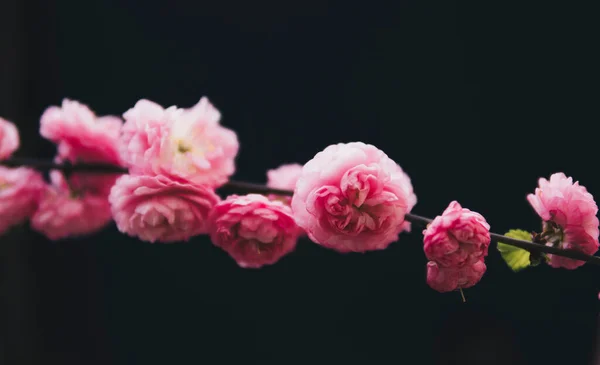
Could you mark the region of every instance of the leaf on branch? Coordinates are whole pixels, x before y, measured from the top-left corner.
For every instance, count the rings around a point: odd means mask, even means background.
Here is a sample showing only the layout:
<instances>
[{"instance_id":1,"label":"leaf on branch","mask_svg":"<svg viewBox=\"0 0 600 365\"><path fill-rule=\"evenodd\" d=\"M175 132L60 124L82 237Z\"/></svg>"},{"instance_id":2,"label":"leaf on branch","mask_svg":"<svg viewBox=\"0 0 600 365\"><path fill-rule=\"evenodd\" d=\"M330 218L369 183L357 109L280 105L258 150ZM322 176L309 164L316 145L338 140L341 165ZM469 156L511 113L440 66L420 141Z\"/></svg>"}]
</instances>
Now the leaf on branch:
<instances>
[{"instance_id":1,"label":"leaf on branch","mask_svg":"<svg viewBox=\"0 0 600 365\"><path fill-rule=\"evenodd\" d=\"M518 272L530 266L536 266L540 263L538 259L533 259L530 257L531 253L527 250L499 242L497 244L497 248L505 262L506 262L513 272ZM523 230L513 229L508 231L505 235L512 238L531 241L532 239L531 233Z\"/></svg>"}]
</instances>

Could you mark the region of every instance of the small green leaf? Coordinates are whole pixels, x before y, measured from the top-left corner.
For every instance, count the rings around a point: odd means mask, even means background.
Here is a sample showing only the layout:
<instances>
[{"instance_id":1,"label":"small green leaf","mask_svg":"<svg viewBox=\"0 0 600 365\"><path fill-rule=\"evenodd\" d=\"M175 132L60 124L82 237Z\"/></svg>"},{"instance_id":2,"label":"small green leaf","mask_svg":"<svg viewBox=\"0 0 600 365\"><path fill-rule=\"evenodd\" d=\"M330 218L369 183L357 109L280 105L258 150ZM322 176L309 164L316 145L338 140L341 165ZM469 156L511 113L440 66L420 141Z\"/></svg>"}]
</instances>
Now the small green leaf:
<instances>
[{"instance_id":1,"label":"small green leaf","mask_svg":"<svg viewBox=\"0 0 600 365\"><path fill-rule=\"evenodd\" d=\"M526 250L513 246L499 242L497 244L497 248L504 260L513 271L517 272L526 268L529 266L536 266L539 264L539 260L532 260L535 262L530 262L530 252ZM531 241L531 235L529 232L522 230L514 229L509 231L504 235L512 238Z\"/></svg>"}]
</instances>

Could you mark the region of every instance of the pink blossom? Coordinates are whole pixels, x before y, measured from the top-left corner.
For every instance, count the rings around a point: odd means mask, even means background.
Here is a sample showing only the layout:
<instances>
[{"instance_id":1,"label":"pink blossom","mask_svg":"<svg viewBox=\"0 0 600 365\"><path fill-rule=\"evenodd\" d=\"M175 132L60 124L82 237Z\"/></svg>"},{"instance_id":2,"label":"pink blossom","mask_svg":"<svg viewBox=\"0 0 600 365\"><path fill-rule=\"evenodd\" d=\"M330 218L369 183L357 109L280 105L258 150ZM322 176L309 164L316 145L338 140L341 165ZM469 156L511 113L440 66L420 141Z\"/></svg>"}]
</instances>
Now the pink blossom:
<instances>
[{"instance_id":1,"label":"pink blossom","mask_svg":"<svg viewBox=\"0 0 600 365\"><path fill-rule=\"evenodd\" d=\"M292 207L297 224L306 231L311 240L323 246L342 252L361 252L384 249L392 242L396 240L401 230L406 229L404 218L414 198L410 195L412 187L405 186L411 181L401 174L398 165L379 149L361 142L353 143L332 145L320 152L310 161L304 165L301 176L297 182L292 202Z\"/></svg>"},{"instance_id":2,"label":"pink blossom","mask_svg":"<svg viewBox=\"0 0 600 365\"><path fill-rule=\"evenodd\" d=\"M52 183L46 186L40 199L38 207L31 219L31 225L33 229L43 234L51 240L57 240L69 237L77 237L96 233L107 225L111 219L110 207L106 196L71 189L63 175L57 171L51 171L51 178Z\"/></svg>"},{"instance_id":3,"label":"pink blossom","mask_svg":"<svg viewBox=\"0 0 600 365\"><path fill-rule=\"evenodd\" d=\"M267 170L267 186L271 188L285 190L294 190L297 181L301 175L303 166L294 162L293 164L284 164L275 169ZM278 199L289 205L291 202L291 197L283 197L273 194L268 197L271 199Z\"/></svg>"},{"instance_id":4,"label":"pink blossom","mask_svg":"<svg viewBox=\"0 0 600 365\"><path fill-rule=\"evenodd\" d=\"M440 292L447 292L459 289L465 289L473 286L480 281L486 270L486 266L482 259L474 263L460 267L441 267L436 262L430 261L427 265L427 284L433 289Z\"/></svg>"},{"instance_id":5,"label":"pink blossom","mask_svg":"<svg viewBox=\"0 0 600 365\"><path fill-rule=\"evenodd\" d=\"M207 220L209 212L220 199L213 190L201 185L193 185L183 181L177 181L165 176L123 175L117 181L113 187L109 196L113 217L120 231L129 235L139 237L142 241L155 242L168 242L187 241L190 237L208 232Z\"/></svg>"},{"instance_id":6,"label":"pink blossom","mask_svg":"<svg viewBox=\"0 0 600 365\"><path fill-rule=\"evenodd\" d=\"M294 221L290 207L279 201L272 201L261 195L251 194L242 196L232 195L215 207L210 216L210 233L212 241L215 245L224 249L242 268L258 268L264 265L269 265L278 261L281 257L294 250L298 238L299 230Z\"/></svg>"},{"instance_id":7,"label":"pink blossom","mask_svg":"<svg viewBox=\"0 0 600 365\"><path fill-rule=\"evenodd\" d=\"M32 215L35 210L42 191L45 185L41 174L32 169L23 167L17 168L7 168L0 165L0 234L4 233L12 226L22 223Z\"/></svg>"},{"instance_id":8,"label":"pink blossom","mask_svg":"<svg viewBox=\"0 0 600 365\"><path fill-rule=\"evenodd\" d=\"M75 101L64 99L61 107L53 106L46 109L41 118L40 135L58 144L57 162L63 162L68 161L74 163L80 162L97 163L120 166L121 160L119 155L118 144L122 123L121 119L113 116L97 117L87 106ZM78 189L84 189L103 193L106 197L119 174L106 174L86 172L70 174L70 185L76 185Z\"/></svg>"},{"instance_id":9,"label":"pink blossom","mask_svg":"<svg viewBox=\"0 0 600 365\"><path fill-rule=\"evenodd\" d=\"M535 194L529 194L526 198L544 222L544 234L549 245L580 251L591 255L598 251L599 221L596 216L598 209L593 197L586 189L577 182L573 183L572 177L566 177L564 173L555 173L547 180L543 178L539 178L539 187L535 189ZM569 259L549 254L548 256L550 260L549 264L553 267L558 268L574 269L584 264L584 261Z\"/></svg>"},{"instance_id":10,"label":"pink blossom","mask_svg":"<svg viewBox=\"0 0 600 365\"><path fill-rule=\"evenodd\" d=\"M302 165L295 163L290 164L284 164L275 169L267 170L267 176L268 180L267 182L267 186L273 188L287 190L294 190L297 182L301 175L302 171Z\"/></svg>"},{"instance_id":11,"label":"pink blossom","mask_svg":"<svg viewBox=\"0 0 600 365\"><path fill-rule=\"evenodd\" d=\"M451 267L467 265L471 265L478 261L487 255L490 242L489 225L484 218L480 214L461 207L458 202L452 201L442 215L435 218L423 232L424 238L424 250L428 259L435 262L442 267Z\"/></svg>"},{"instance_id":12,"label":"pink blossom","mask_svg":"<svg viewBox=\"0 0 600 365\"><path fill-rule=\"evenodd\" d=\"M9 158L18 148L20 144L19 134L17 128L13 123L2 118L0 118L0 161Z\"/></svg>"},{"instance_id":13,"label":"pink blossom","mask_svg":"<svg viewBox=\"0 0 600 365\"><path fill-rule=\"evenodd\" d=\"M174 106L164 109L159 105L147 100L141 100L122 116L126 121L122 131L120 142L121 155L132 173L139 173L165 175L187 180L193 183L216 187L225 183L235 170L235 160L239 147L236 133L219 125L220 113L204 96L195 106L189 109L180 109Z\"/></svg>"},{"instance_id":14,"label":"pink blossom","mask_svg":"<svg viewBox=\"0 0 600 365\"><path fill-rule=\"evenodd\" d=\"M120 118L113 116L97 117L86 105L68 99L64 99L61 107L53 106L46 109L41 118L40 125L40 134L49 140L63 146L59 150L61 158L73 161L78 161L102 163L120 165L120 160L118 148L118 143L122 122Z\"/></svg>"}]
</instances>

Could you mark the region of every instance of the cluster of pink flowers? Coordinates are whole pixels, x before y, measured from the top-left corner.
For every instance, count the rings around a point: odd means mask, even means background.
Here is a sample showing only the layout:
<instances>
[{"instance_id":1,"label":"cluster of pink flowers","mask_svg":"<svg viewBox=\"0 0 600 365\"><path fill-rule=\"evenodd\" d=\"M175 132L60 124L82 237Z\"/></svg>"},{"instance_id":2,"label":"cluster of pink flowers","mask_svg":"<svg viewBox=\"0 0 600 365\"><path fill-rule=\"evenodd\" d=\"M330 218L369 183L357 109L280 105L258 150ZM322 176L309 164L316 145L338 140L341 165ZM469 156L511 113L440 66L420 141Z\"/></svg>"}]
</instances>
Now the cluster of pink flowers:
<instances>
[{"instance_id":1,"label":"cluster of pink flowers","mask_svg":"<svg viewBox=\"0 0 600 365\"><path fill-rule=\"evenodd\" d=\"M305 235L318 245L344 253L382 250L398 239L400 233L412 229L406 218L417 202L410 178L397 163L376 147L360 142L334 144L327 147L304 165L289 163L267 172L267 187L281 190L293 190L293 197L271 194L230 195L222 199L215 190L228 182L235 171L235 160L239 147L236 133L220 125L221 113L204 97L192 108L164 107L149 100L141 100L121 116L98 116L84 104L65 99L61 106L50 106L41 116L40 135L57 145L56 163L97 163L122 167L127 173L51 171L47 178L33 169L0 167L0 234L28 219L33 229L53 240L90 234L102 229L113 220L121 232L144 241L169 243L186 241L197 235L209 235L214 245L224 250L243 268L256 268L272 264L295 249L299 237ZM455 201L424 230L424 249L427 260L427 283L435 290L444 292L471 287L480 281L486 270L485 260L490 242L489 224L480 214L464 208ZM548 245L594 254L599 248L597 205L584 187L560 173L539 181L539 188L526 198L543 220L543 232L536 236ZM19 134L14 124L0 118L0 160L9 159L19 146ZM550 266L571 269L581 266L583 262L548 254Z\"/></svg>"},{"instance_id":2,"label":"cluster of pink flowers","mask_svg":"<svg viewBox=\"0 0 600 365\"><path fill-rule=\"evenodd\" d=\"M71 100L64 100L61 106L51 106L41 115L40 134L57 145L56 163L98 163L126 168L127 174L88 172L74 172L67 175L61 171L50 171L47 183L41 174L33 169L0 167L0 234L29 219L31 228L54 240L91 234L103 228L113 219L121 232L148 242L181 242L202 234L210 235L214 244L222 248L242 267L259 267L273 263L296 247L297 238L304 233L295 223L288 198L271 195L267 197L251 194L243 196L233 195L222 201L214 190L226 183L235 170L235 160L239 147L236 133L220 125L221 114L205 97L187 110L174 106L166 108L147 100L141 100L121 117L111 116L99 117L85 105ZM19 146L19 132L13 123L0 119L0 159L8 159ZM268 172L269 185L292 190L303 166L290 164Z\"/></svg>"},{"instance_id":3,"label":"cluster of pink flowers","mask_svg":"<svg viewBox=\"0 0 600 365\"><path fill-rule=\"evenodd\" d=\"M424 249L426 256L430 261L427 265L427 284L437 291L446 292L470 287L479 282L486 270L484 258L488 253L488 248L491 241L489 230L490 226L480 214L461 207L458 202L453 200L441 216L437 216L423 232L424 238Z\"/></svg>"}]
</instances>

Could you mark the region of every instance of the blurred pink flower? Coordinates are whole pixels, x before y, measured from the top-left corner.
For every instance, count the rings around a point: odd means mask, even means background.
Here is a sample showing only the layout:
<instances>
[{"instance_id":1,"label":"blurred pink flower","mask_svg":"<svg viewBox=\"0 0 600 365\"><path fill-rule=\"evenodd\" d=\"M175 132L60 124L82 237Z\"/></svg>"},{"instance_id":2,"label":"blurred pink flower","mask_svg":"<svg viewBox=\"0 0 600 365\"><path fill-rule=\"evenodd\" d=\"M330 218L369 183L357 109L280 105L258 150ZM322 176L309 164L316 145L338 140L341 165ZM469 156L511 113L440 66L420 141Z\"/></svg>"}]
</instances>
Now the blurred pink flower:
<instances>
[{"instance_id":1,"label":"blurred pink flower","mask_svg":"<svg viewBox=\"0 0 600 365\"><path fill-rule=\"evenodd\" d=\"M295 163L291 164L284 164L275 169L267 170L267 186L271 188L294 191L296 183L302 172L302 165ZM273 194L268 196L271 199L277 199L282 201L287 204L291 204L291 196L280 196Z\"/></svg>"},{"instance_id":2,"label":"blurred pink flower","mask_svg":"<svg viewBox=\"0 0 600 365\"><path fill-rule=\"evenodd\" d=\"M331 145L320 152L310 161L305 164L297 184L292 201L292 208L297 224L304 229L313 241L323 246L342 252L361 252L384 249L392 242L398 239L398 234L406 228L404 218L410 207L417 199L411 195L410 179L403 175L397 164L376 147L359 142Z\"/></svg>"},{"instance_id":3,"label":"blurred pink flower","mask_svg":"<svg viewBox=\"0 0 600 365\"><path fill-rule=\"evenodd\" d=\"M216 205L210 216L210 234L213 243L224 250L243 268L257 268L277 262L281 257L294 250L300 232L293 219L290 207L279 201L272 201L261 195L251 194L242 196L233 195Z\"/></svg>"},{"instance_id":4,"label":"blurred pink flower","mask_svg":"<svg viewBox=\"0 0 600 365\"><path fill-rule=\"evenodd\" d=\"M0 166L0 234L4 233L13 226L21 223L28 219L35 211L41 194L45 185L41 174L32 169L23 167L17 168L9 168Z\"/></svg>"},{"instance_id":5,"label":"blurred pink flower","mask_svg":"<svg viewBox=\"0 0 600 365\"><path fill-rule=\"evenodd\" d=\"M284 164L275 169L267 170L267 176L268 180L267 182L267 186L272 188L288 190L294 190L297 182L301 175L302 171L302 165L295 163L290 164Z\"/></svg>"},{"instance_id":6,"label":"blurred pink flower","mask_svg":"<svg viewBox=\"0 0 600 365\"><path fill-rule=\"evenodd\" d=\"M9 158L18 148L20 144L19 134L17 128L13 123L2 118L0 118L0 161Z\"/></svg>"},{"instance_id":7,"label":"blurred pink flower","mask_svg":"<svg viewBox=\"0 0 600 365\"><path fill-rule=\"evenodd\" d=\"M31 219L31 225L33 229L43 234L51 240L57 240L70 237L78 237L98 232L110 222L111 218L110 207L106 196L77 191L70 188L61 172L51 171L51 184L47 185L40 199L38 207Z\"/></svg>"},{"instance_id":8,"label":"blurred pink flower","mask_svg":"<svg viewBox=\"0 0 600 365\"><path fill-rule=\"evenodd\" d=\"M219 202L219 198L212 189L201 185L192 185L187 182L174 180L166 176L122 175L113 186L109 198L113 216L118 228L122 232L148 242L167 242L187 241L190 237L209 232L207 220L209 212L215 204Z\"/></svg>"},{"instance_id":9,"label":"blurred pink flower","mask_svg":"<svg viewBox=\"0 0 600 365\"><path fill-rule=\"evenodd\" d=\"M424 250L427 258L432 261L443 267L453 267L473 264L487 255L490 242L489 225L484 218L480 214L461 207L458 202L452 201L442 215L435 218L423 232L424 238Z\"/></svg>"},{"instance_id":10,"label":"blurred pink flower","mask_svg":"<svg viewBox=\"0 0 600 365\"><path fill-rule=\"evenodd\" d=\"M159 105L147 100L141 100L122 116L126 120L121 137L121 155L132 173L166 175L213 187L217 187L225 183L235 170L235 160L239 147L236 133L219 125L220 113L204 96L195 106L189 109L179 109L174 106L164 109Z\"/></svg>"},{"instance_id":11,"label":"blurred pink flower","mask_svg":"<svg viewBox=\"0 0 600 365\"><path fill-rule=\"evenodd\" d=\"M86 105L68 99L64 99L61 107L53 106L46 109L41 118L40 125L40 134L47 139L59 145L59 158L73 162L78 161L102 163L120 165L120 159L118 149L118 140L123 120L114 116L97 117Z\"/></svg>"},{"instance_id":12,"label":"blurred pink flower","mask_svg":"<svg viewBox=\"0 0 600 365\"><path fill-rule=\"evenodd\" d=\"M439 292L447 292L459 289L465 289L473 286L480 281L486 270L486 266L482 259L474 263L460 267L442 267L433 261L428 262L427 267L427 284L433 289Z\"/></svg>"},{"instance_id":13,"label":"blurred pink flower","mask_svg":"<svg viewBox=\"0 0 600 365\"><path fill-rule=\"evenodd\" d=\"M67 161L73 163L81 162L92 163L97 163L120 166L121 162L118 147L118 143L122 125L122 119L113 116L97 117L86 105L68 99L64 99L61 107L53 106L46 109L41 118L40 135L58 144L58 154L56 158L57 163ZM119 174L111 173L81 172L71 174L69 178L69 184L80 190L89 190L93 193L103 194L107 197L111 188Z\"/></svg>"},{"instance_id":14,"label":"blurred pink flower","mask_svg":"<svg viewBox=\"0 0 600 365\"><path fill-rule=\"evenodd\" d=\"M599 234L599 221L596 216L598 209L593 197L586 189L577 182L573 183L572 177L566 177L564 173L555 173L547 180L543 178L539 178L539 187L535 189L535 194L529 194L526 198L544 222L544 229L543 236L550 245L557 247L576 250L592 255L598 250L599 244L598 238ZM584 264L584 261L574 260L549 254L549 265L556 268L574 269Z\"/></svg>"}]
</instances>

